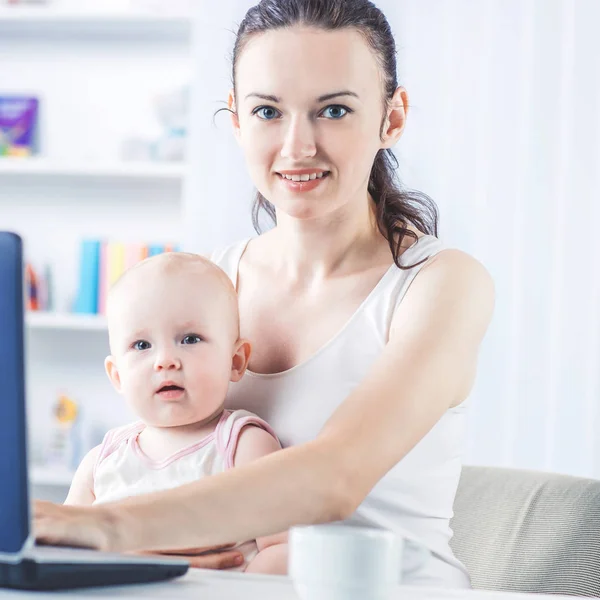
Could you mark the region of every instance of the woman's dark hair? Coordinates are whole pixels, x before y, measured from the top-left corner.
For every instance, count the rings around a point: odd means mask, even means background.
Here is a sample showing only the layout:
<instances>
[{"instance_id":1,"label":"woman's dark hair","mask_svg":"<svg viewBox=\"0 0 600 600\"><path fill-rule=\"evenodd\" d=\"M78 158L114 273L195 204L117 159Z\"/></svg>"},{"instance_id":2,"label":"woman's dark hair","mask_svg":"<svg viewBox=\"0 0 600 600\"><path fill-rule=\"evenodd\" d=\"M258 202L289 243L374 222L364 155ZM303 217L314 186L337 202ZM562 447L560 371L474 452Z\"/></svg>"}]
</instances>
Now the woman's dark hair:
<instances>
[{"instance_id":1,"label":"woman's dark hair","mask_svg":"<svg viewBox=\"0 0 600 600\"><path fill-rule=\"evenodd\" d=\"M300 25L326 30L353 29L362 34L377 58L385 81L384 104L385 109L398 86L396 68L396 47L391 29L383 13L370 0L262 0L248 11L238 29L232 57L232 83L235 90L236 70L239 57L245 46L252 36L268 31ZM398 162L391 149L380 149L376 156L369 179L368 190L375 204L375 212L378 228L388 241L396 265L401 268L411 268L400 264L399 257L405 236L418 238L407 226L411 224L424 233L437 236L438 212L435 203L426 195L420 192L404 189L397 176ZM276 222L275 207L258 192L251 212L255 230L260 233L259 217L262 208Z\"/></svg>"}]
</instances>

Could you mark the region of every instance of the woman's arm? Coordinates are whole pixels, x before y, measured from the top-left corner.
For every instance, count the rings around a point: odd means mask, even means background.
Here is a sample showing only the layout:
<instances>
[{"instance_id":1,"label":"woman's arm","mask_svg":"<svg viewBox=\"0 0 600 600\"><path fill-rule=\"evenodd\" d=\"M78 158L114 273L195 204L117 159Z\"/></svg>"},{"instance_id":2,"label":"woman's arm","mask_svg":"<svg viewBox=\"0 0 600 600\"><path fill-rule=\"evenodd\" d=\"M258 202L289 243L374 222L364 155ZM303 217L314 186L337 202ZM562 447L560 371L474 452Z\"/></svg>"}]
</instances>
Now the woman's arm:
<instances>
[{"instance_id":1,"label":"woman's arm","mask_svg":"<svg viewBox=\"0 0 600 600\"><path fill-rule=\"evenodd\" d=\"M447 249L433 258L416 277L394 316L389 342L368 375L333 414L315 440L274 453L248 465L182 487L96 508L58 507L46 504L38 505L36 527L38 538L52 542L88 544L108 550L153 549L216 545L238 539L251 539L281 532L296 524L312 524L342 519L350 516L377 482L416 445L450 407L462 401L471 389L476 368L479 347L492 315L494 291L490 276L480 263L462 252Z\"/></svg>"}]
</instances>

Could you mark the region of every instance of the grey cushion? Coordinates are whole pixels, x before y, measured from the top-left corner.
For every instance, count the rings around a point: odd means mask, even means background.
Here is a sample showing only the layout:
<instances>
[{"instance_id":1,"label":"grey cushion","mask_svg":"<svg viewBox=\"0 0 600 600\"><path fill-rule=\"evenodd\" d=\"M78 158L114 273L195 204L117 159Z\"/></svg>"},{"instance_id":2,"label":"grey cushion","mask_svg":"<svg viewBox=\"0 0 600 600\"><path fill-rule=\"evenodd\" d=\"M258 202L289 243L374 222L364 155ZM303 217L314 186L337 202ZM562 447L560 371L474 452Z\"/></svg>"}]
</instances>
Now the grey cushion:
<instances>
[{"instance_id":1,"label":"grey cushion","mask_svg":"<svg viewBox=\"0 0 600 600\"><path fill-rule=\"evenodd\" d=\"M600 597L600 481L556 474L499 468L470 466L463 469L454 507L454 517L451 522L454 533L451 543L453 550L469 571L474 588L507 591L564 594Z\"/></svg>"}]
</instances>

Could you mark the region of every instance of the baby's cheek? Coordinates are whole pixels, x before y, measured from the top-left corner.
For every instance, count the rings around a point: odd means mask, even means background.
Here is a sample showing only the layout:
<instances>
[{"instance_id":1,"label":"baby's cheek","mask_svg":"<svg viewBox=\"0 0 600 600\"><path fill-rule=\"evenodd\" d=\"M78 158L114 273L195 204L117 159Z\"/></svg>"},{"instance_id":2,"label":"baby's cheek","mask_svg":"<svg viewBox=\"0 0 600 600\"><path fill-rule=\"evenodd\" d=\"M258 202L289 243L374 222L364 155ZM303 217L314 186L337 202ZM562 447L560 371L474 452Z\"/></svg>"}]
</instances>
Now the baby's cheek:
<instances>
[{"instance_id":1,"label":"baby's cheek","mask_svg":"<svg viewBox=\"0 0 600 600\"><path fill-rule=\"evenodd\" d=\"M122 385L125 392L133 394L138 394L149 389L151 379L150 375L146 374L139 363L140 362L131 361L123 371L121 377Z\"/></svg>"},{"instance_id":2,"label":"baby's cheek","mask_svg":"<svg viewBox=\"0 0 600 600\"><path fill-rule=\"evenodd\" d=\"M230 376L230 369L225 367L221 361L206 361L201 368L196 371L194 378L196 383L205 393L214 394L219 394L224 395L227 390Z\"/></svg>"}]
</instances>

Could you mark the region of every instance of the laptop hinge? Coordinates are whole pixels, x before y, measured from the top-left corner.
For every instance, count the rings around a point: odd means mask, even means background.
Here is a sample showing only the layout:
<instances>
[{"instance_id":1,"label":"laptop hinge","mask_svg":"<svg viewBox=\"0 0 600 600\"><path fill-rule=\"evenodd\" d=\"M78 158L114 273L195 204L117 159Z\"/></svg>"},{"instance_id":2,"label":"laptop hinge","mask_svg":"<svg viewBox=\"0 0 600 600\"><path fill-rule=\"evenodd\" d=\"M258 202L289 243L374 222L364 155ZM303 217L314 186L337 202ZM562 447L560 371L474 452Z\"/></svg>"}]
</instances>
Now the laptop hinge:
<instances>
[{"instance_id":1,"label":"laptop hinge","mask_svg":"<svg viewBox=\"0 0 600 600\"><path fill-rule=\"evenodd\" d=\"M26 540L22 548L18 552L12 553L8 553L0 552L0 562L17 564L22 561L23 557L28 551L32 549L35 543L34 537L31 533Z\"/></svg>"}]
</instances>

